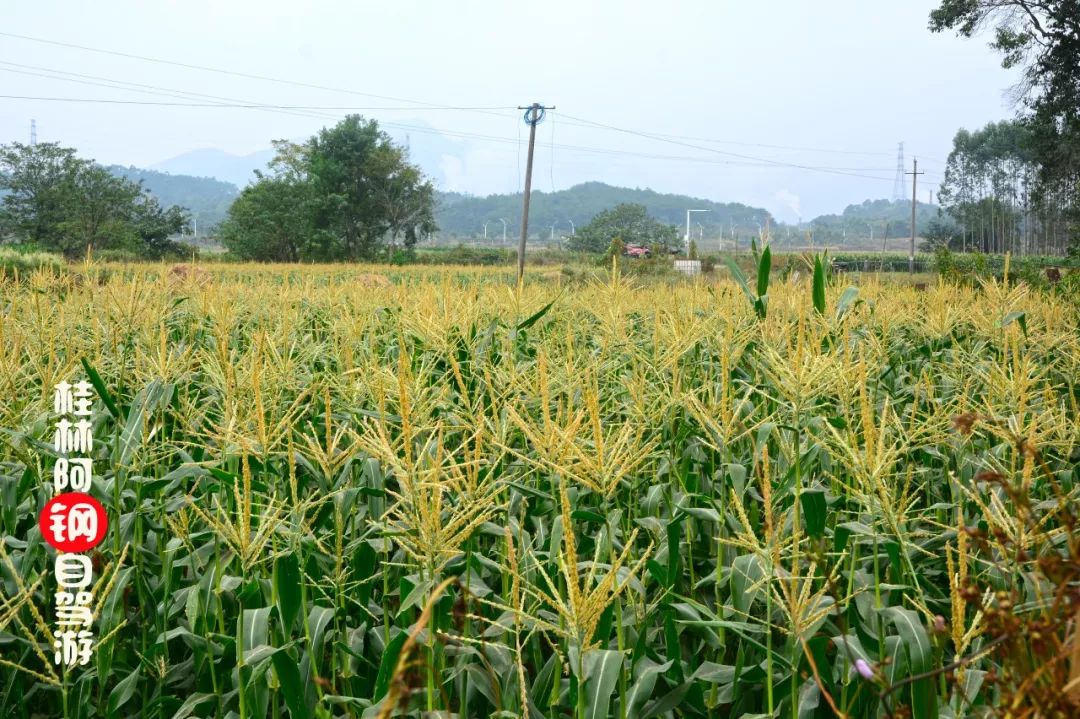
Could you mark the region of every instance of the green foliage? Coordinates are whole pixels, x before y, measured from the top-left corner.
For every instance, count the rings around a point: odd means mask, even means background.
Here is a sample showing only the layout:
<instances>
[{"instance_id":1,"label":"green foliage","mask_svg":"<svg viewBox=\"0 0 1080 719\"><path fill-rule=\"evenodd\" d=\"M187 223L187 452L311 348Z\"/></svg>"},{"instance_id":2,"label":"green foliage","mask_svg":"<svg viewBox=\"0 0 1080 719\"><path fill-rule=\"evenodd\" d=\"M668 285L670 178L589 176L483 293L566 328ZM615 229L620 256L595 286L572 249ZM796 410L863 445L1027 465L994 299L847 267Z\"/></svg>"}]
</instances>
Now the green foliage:
<instances>
[{"instance_id":1,"label":"green foliage","mask_svg":"<svg viewBox=\"0 0 1080 719\"><path fill-rule=\"evenodd\" d=\"M841 244L846 240L850 242L857 238L866 239L872 232L875 242L880 243L885 237L894 238L911 237L911 200L865 200L860 204L849 205L841 214L828 214L817 217L811 223L815 240L824 243ZM920 202L916 205L916 224L920 234L924 234L926 227L938 216L937 207Z\"/></svg>"},{"instance_id":2,"label":"green foliage","mask_svg":"<svg viewBox=\"0 0 1080 719\"><path fill-rule=\"evenodd\" d=\"M395 145L376 122L352 114L332 128L325 128L305 143L278 142L268 174L258 173L258 180L244 190L231 208L221 231L222 240L231 253L241 258L265 261L299 261L312 262L374 260L405 261L419 238L434 232L434 189L417 167L408 163L405 150Z\"/></svg>"},{"instance_id":3,"label":"green foliage","mask_svg":"<svg viewBox=\"0 0 1080 719\"><path fill-rule=\"evenodd\" d=\"M295 262L304 257L317 257L325 253L331 239L325 231L316 231L314 224L314 204L313 189L309 183L296 181L282 175L263 178L244 189L229 209L228 218L220 228L219 237L223 245L238 258L262 261Z\"/></svg>"},{"instance_id":4,"label":"green foliage","mask_svg":"<svg viewBox=\"0 0 1080 719\"><path fill-rule=\"evenodd\" d=\"M184 210L175 206L164 208L138 184L114 175L105 168L77 156L74 150L50 142L32 146L15 143L0 147L0 187L3 211L10 232L49 251L59 252L70 258L82 256L89 248L127 250L145 258L158 259L179 249L170 238L187 229L188 218Z\"/></svg>"},{"instance_id":5,"label":"green foliage","mask_svg":"<svg viewBox=\"0 0 1080 719\"><path fill-rule=\"evenodd\" d=\"M961 249L962 238L959 227L949 217L939 217L932 220L922 232L923 239L919 249L923 252L933 252L940 248Z\"/></svg>"},{"instance_id":6,"label":"green foliage","mask_svg":"<svg viewBox=\"0 0 1080 719\"><path fill-rule=\"evenodd\" d=\"M599 182L588 182L555 192L533 191L530 203L530 225L540 240L547 238L546 228L555 225L556 231L571 239L571 221L578 231L603 211L622 204L644 205L649 216L660 222L680 227L685 220L685 211L689 207L711 210L695 217L704 227L707 235L729 235L732 228L743 237L768 221L774 221L767 210L738 203L723 203L680 195L660 193L651 190L616 187ZM519 227L522 199L519 193L475 197L456 193L439 192L437 196L438 206L436 217L441 231L452 236L471 237L482 235L484 222L489 222L489 238L496 229L501 236L501 217L513 227Z\"/></svg>"},{"instance_id":7,"label":"green foliage","mask_svg":"<svg viewBox=\"0 0 1080 719\"><path fill-rule=\"evenodd\" d=\"M732 258L725 258L728 267L733 277L752 306L759 320L763 320L767 317L768 295L768 290L772 261L771 249L768 245L760 253L755 240L751 246L756 268L756 283L753 293L745 275Z\"/></svg>"},{"instance_id":8,"label":"green foliage","mask_svg":"<svg viewBox=\"0 0 1080 719\"><path fill-rule=\"evenodd\" d=\"M8 247L0 246L0 276L13 278L16 274L23 278L29 276L32 272L43 269L58 271L64 266L63 258L56 254L38 251L28 252L13 249Z\"/></svg>"},{"instance_id":9,"label":"green foliage","mask_svg":"<svg viewBox=\"0 0 1080 719\"><path fill-rule=\"evenodd\" d=\"M678 242L678 227L657 221L651 217L643 205L635 204L621 204L613 208L600 212L586 225L578 230L575 236L569 238L568 245L572 251L602 253L608 250L613 240L618 238L624 246L629 245L649 246L656 243L664 247L675 246Z\"/></svg>"},{"instance_id":10,"label":"green foliage","mask_svg":"<svg viewBox=\"0 0 1080 719\"><path fill-rule=\"evenodd\" d=\"M1076 610L1076 570L1060 564L1073 542L1079 346L1059 298L1000 286L915 288L868 283L860 306L850 290L834 296L822 256L811 310L805 282L772 282L769 250L756 253L756 277L741 279L747 296L770 295L767 319L731 283L640 286L614 274L570 291L530 282L511 295L502 270L394 270L395 287L360 286L355 267L216 267L198 294L157 277L160 267L124 268L100 285L40 276L31 284L0 283L0 375L17 387L0 406L0 588L0 714L11 719L121 717L530 717L962 717L1004 707L1008 683L1061 697L1070 658L1056 659ZM39 532L37 512L52 491L52 384L88 379L94 387L94 494L109 512L110 532L96 551L93 664L61 672L47 649L55 625L53 559Z\"/></svg>"},{"instance_id":11,"label":"green foliage","mask_svg":"<svg viewBox=\"0 0 1080 719\"><path fill-rule=\"evenodd\" d=\"M213 234L218 224L224 220L230 206L240 193L236 185L208 177L198 177L161 172L133 167L109 166L107 170L112 174L140 184L164 206L174 205L185 208L197 223L199 236Z\"/></svg>"},{"instance_id":12,"label":"green foliage","mask_svg":"<svg viewBox=\"0 0 1080 719\"><path fill-rule=\"evenodd\" d=\"M826 275L826 265L821 256L814 256L814 263L812 285L812 300L815 311L820 315L824 315L826 307L825 289L827 284Z\"/></svg>"},{"instance_id":13,"label":"green foliage","mask_svg":"<svg viewBox=\"0 0 1080 719\"><path fill-rule=\"evenodd\" d=\"M992 137L978 137L978 133L957 138L957 149L968 139L981 146L988 139L995 140L998 147L985 155L996 156L997 163L986 164L976 159L976 172L983 176L974 182L962 180L969 168L949 162L957 202L970 204L981 198L971 194L972 184L991 184L989 196L1000 203L1002 186L1017 188L1017 178L1024 177L1024 193L1038 211L1026 213L1037 222L1046 222L1041 250L1062 253L1077 239L1076 233L1080 225L1080 62L1080 3L1076 0L1007 0L940 0L940 5L930 13L930 29L935 32L952 30L969 39L991 25L995 36L990 46L1002 53L1002 67L1019 69L1023 76L1018 88L1026 108L1015 123L990 124L986 129ZM1016 249L1009 246L981 244L983 251ZM1011 172L1011 177L994 179L993 175ZM1047 229L1054 237L1045 237Z\"/></svg>"}]
</instances>

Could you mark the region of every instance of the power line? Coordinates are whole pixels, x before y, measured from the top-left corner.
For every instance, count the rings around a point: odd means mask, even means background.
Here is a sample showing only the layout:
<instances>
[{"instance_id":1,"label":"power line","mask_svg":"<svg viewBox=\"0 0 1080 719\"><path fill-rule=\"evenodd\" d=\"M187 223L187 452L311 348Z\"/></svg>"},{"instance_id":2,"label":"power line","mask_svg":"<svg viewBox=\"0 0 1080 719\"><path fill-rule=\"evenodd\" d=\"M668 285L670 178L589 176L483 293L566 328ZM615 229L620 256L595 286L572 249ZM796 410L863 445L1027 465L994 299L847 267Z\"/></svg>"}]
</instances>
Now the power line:
<instances>
[{"instance_id":1,"label":"power line","mask_svg":"<svg viewBox=\"0 0 1080 719\"><path fill-rule=\"evenodd\" d=\"M318 90L351 94L396 102L400 102L432 107L441 106L441 104L412 99L381 95L349 89L291 80L256 74L230 70L208 66L169 60L64 42L14 33L0 32L0 36L12 38L95 53L213 73ZM471 109L471 111L493 114L483 109Z\"/></svg>"},{"instance_id":2,"label":"power line","mask_svg":"<svg viewBox=\"0 0 1080 719\"><path fill-rule=\"evenodd\" d=\"M795 146L741 141L660 133L648 133L658 138L696 142L700 142L772 149L776 149L805 152L814 152L826 154L835 154L869 156L890 156L892 153L877 151L862 151L815 147ZM567 124L590 129L606 129L591 121L569 122L563 121ZM563 115L564 119L571 116Z\"/></svg>"},{"instance_id":3,"label":"power line","mask_svg":"<svg viewBox=\"0 0 1080 719\"><path fill-rule=\"evenodd\" d=\"M870 176L820 167L786 162L725 151L670 139L655 134L622 128L564 114L564 117L584 122L613 131L705 151L723 155L761 162L773 165L836 174L847 175L869 179L891 181L891 179L877 176Z\"/></svg>"},{"instance_id":4,"label":"power line","mask_svg":"<svg viewBox=\"0 0 1080 719\"><path fill-rule=\"evenodd\" d=\"M458 110L504 117L496 108L460 106L451 106L419 100L364 92L352 89L299 81L270 76L147 56L8 32L0 32L0 36L105 55L260 81L331 92L336 92L416 105L418 109ZM755 143L655 133L644 133L629 131L580 118L564 115L568 119L577 121L578 126L618 130L654 139L696 147L681 141L704 142L797 151L860 155L886 155L890 153L792 146L763 143ZM764 158L752 158L781 166L814 171L830 171L823 168L795 163L768 160ZM272 111L291 112L274 106L259 108ZM706 151L721 152L712 148L695 147ZM738 157L737 153L723 153ZM866 177L866 179L883 179L876 177Z\"/></svg>"},{"instance_id":5,"label":"power line","mask_svg":"<svg viewBox=\"0 0 1080 719\"><path fill-rule=\"evenodd\" d=\"M129 100L97 98L83 98L7 95L0 95L0 99L16 99L100 104L178 107L205 109L328 110L416 110L410 107L383 107L315 106L217 102L202 103ZM555 143L552 132L551 150L559 149L568 151L649 159L749 167L773 167L772 163L753 162L713 158L638 152L618 149ZM379 123L385 126L414 131L445 135L452 135L489 142L518 144L517 139L473 133L452 131L398 123ZM886 171L886 168L872 167L829 167L824 169L843 171ZM460 108L456 106L443 108L424 108L455 110Z\"/></svg>"},{"instance_id":6,"label":"power line","mask_svg":"<svg viewBox=\"0 0 1080 719\"><path fill-rule=\"evenodd\" d=\"M191 103L152 101L41 96L0 95L0 99L9 99L82 103L158 106L204 108L280 109L285 110L354 111L415 111L419 108L411 106L323 106L289 105L266 104L200 103ZM480 108L448 107L425 107L424 110L471 110ZM512 108L482 108L486 109L514 109Z\"/></svg>"},{"instance_id":7,"label":"power line","mask_svg":"<svg viewBox=\"0 0 1080 719\"><path fill-rule=\"evenodd\" d=\"M93 102L105 104L134 104L220 108L255 109L307 117L336 119L333 115L325 114L326 110L377 109L407 110L420 108L358 108L258 103L217 96L52 69L0 61L9 67L1 70L56 80L169 97L199 97L214 100L208 103L157 103L84 98L32 98L28 96L8 96L12 98L39 99L47 101ZM781 167L845 175L881 181L887 179L858 173L879 171L879 168L841 168L793 163L724 151L671 139L677 137L629 130L566 115L586 126L621 132L748 161L742 162L710 160L706 158L639 153L630 151L570 145L557 145L553 142L552 147L574 151L691 162L708 162L742 166ZM508 138L385 122L382 126L501 143L515 142ZM456 110L484 112L504 117L492 108L436 105L413 100L398 100L425 105L425 109ZM0 32L0 36L9 36L61 45L66 44ZM194 68L244 76L248 74L190 65ZM128 57L128 54L76 46L80 49ZM32 68L55 74L50 75L11 69L10 67ZM314 87L363 95L371 94L321 86ZM311 84L281 80L285 84L307 86ZM252 76L256 79L275 81L279 80L262 76ZM153 61L158 59L133 56L137 59ZM186 67L190 64L159 61ZM520 125L518 143L520 152Z\"/></svg>"}]
</instances>

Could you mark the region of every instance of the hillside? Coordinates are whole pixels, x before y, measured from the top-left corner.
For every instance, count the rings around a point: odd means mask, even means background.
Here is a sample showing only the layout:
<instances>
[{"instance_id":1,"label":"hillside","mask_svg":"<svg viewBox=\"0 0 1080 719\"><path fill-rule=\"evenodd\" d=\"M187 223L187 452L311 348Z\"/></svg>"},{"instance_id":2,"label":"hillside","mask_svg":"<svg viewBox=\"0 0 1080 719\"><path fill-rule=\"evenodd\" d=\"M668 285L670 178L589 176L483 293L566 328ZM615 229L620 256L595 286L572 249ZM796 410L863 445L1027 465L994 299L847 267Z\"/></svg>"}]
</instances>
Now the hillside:
<instances>
[{"instance_id":1,"label":"hillside","mask_svg":"<svg viewBox=\"0 0 1080 719\"><path fill-rule=\"evenodd\" d=\"M571 234L571 221L575 227L582 227L596 214L624 202L644 205L651 216L661 221L680 226L685 226L687 209L707 209L711 212L694 214L692 220L695 233L699 221L708 235L728 234L733 224L745 233L772 218L767 210L734 203L722 203L679 195L659 193L648 189L619 188L598 182L589 182L549 194L534 190L530 206L530 234L547 237L554 224L556 233ZM474 237L483 235L483 224L488 222L488 237L501 237L503 226L499 218L507 220L508 236L514 236L519 227L522 199L520 194L502 194L480 197L448 192L438 193L436 219L443 237Z\"/></svg>"},{"instance_id":2,"label":"hillside","mask_svg":"<svg viewBox=\"0 0 1080 719\"><path fill-rule=\"evenodd\" d=\"M865 244L871 233L877 242L883 240L887 225L889 238L903 238L911 236L911 202L907 200L894 201L882 200L865 200L860 204L849 205L841 214L830 214L817 217L811 221L815 242L842 245ZM916 203L916 224L920 235L926 230L931 222L939 217L940 207L925 203Z\"/></svg>"},{"instance_id":3,"label":"hillside","mask_svg":"<svg viewBox=\"0 0 1080 719\"><path fill-rule=\"evenodd\" d=\"M198 223L199 234L209 233L225 217L229 207L240 191L234 184L207 177L197 177L115 165L107 168L113 174L134 181L141 181L143 185L164 206L177 205L188 209Z\"/></svg>"}]
</instances>

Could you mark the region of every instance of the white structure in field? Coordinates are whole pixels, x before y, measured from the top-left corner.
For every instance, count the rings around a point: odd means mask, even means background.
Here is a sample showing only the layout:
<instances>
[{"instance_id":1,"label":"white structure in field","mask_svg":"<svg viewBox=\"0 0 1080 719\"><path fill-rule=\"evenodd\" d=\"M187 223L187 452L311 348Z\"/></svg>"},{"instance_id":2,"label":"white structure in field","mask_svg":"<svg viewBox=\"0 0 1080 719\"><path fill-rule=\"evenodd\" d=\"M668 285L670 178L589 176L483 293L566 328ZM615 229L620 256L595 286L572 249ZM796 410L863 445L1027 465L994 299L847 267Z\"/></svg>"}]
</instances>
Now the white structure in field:
<instances>
[{"instance_id":1,"label":"white structure in field","mask_svg":"<svg viewBox=\"0 0 1080 719\"><path fill-rule=\"evenodd\" d=\"M701 272L701 260L682 260L676 259L674 262L674 269L680 271L689 276L699 275Z\"/></svg>"}]
</instances>

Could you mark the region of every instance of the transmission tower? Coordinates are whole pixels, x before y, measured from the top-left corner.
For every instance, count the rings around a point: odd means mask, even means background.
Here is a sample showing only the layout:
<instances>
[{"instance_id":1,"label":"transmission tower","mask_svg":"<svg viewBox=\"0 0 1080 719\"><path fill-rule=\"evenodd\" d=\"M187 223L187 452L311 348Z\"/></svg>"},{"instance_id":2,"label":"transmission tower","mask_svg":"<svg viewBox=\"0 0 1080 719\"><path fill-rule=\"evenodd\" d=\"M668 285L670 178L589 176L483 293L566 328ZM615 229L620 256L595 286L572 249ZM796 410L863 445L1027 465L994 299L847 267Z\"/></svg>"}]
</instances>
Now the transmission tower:
<instances>
[{"instance_id":1,"label":"transmission tower","mask_svg":"<svg viewBox=\"0 0 1080 719\"><path fill-rule=\"evenodd\" d=\"M895 201L903 200L905 197L905 183L904 142L898 143L898 151L897 166L894 184L893 199Z\"/></svg>"},{"instance_id":2,"label":"transmission tower","mask_svg":"<svg viewBox=\"0 0 1080 719\"><path fill-rule=\"evenodd\" d=\"M36 120L32 118L30 128L30 145L34 147L37 143L37 137Z\"/></svg>"}]
</instances>

